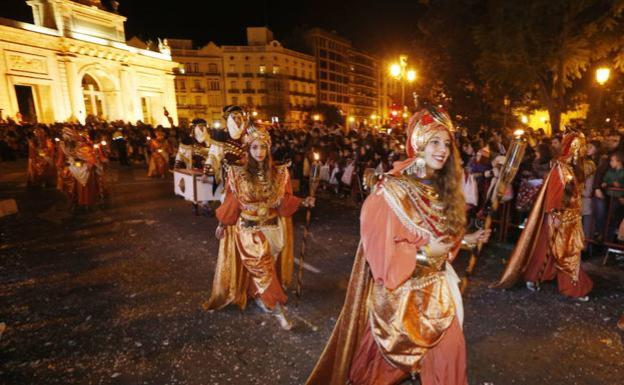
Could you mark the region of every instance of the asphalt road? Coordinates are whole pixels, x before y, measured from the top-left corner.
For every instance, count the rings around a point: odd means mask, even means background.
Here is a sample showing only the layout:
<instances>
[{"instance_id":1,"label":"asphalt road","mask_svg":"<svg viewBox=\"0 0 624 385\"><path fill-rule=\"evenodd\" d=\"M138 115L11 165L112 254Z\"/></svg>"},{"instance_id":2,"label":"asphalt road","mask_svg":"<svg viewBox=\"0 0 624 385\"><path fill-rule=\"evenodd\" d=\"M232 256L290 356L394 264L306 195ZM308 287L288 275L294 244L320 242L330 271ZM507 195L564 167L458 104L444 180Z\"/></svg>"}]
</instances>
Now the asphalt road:
<instances>
[{"instance_id":1,"label":"asphalt road","mask_svg":"<svg viewBox=\"0 0 624 385\"><path fill-rule=\"evenodd\" d=\"M232 384L301 385L316 362L341 308L358 239L358 207L344 200L320 198L314 213L306 259L312 268L305 272L303 297L299 302L291 292L288 310L296 326L290 332L281 330L276 321L252 306L243 311L233 307L209 314L200 306L208 297L216 260L217 243L213 235L216 219L192 214L190 204L173 196L171 179L148 179L144 168L111 168L109 177L113 197L104 207L69 215L62 195L52 189L26 189L25 184L25 161L0 164L0 199L16 199L20 213L0 220L0 322L6 323L6 330L0 338L0 384L178 384L201 385ZM507 291L488 290L486 285L495 279L513 244L492 244L487 247L465 301L465 334L467 340L470 384L563 384L612 385L624 383L624 335L614 326L624 307L624 265L615 262L603 267L599 255L584 264L596 284L589 303L579 303L559 296L554 285L547 285L537 294L520 287ZM295 216L297 241L302 235L303 212Z\"/></svg>"}]
</instances>

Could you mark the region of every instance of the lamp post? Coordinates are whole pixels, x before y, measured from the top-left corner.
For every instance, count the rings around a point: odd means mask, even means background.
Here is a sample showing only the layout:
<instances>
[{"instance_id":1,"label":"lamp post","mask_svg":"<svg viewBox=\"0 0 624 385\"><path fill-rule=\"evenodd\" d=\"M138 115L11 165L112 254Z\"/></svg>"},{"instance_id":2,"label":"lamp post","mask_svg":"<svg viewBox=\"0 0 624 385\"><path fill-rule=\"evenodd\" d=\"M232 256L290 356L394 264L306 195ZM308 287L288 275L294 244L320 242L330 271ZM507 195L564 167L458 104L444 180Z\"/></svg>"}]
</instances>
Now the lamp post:
<instances>
[{"instance_id":1,"label":"lamp post","mask_svg":"<svg viewBox=\"0 0 624 385\"><path fill-rule=\"evenodd\" d=\"M401 103L403 111L407 110L406 109L405 102L405 86L406 82L411 83L415 81L417 76L416 71L412 69L408 69L407 56L405 55L400 55L398 63L394 63L390 65L390 76L396 80L401 82Z\"/></svg>"},{"instance_id":2,"label":"lamp post","mask_svg":"<svg viewBox=\"0 0 624 385\"><path fill-rule=\"evenodd\" d=\"M596 81L599 86L597 101L595 121L599 122L601 121L602 105L604 90L606 84L610 77L610 69L606 67L601 67L596 69L595 76Z\"/></svg>"}]
</instances>

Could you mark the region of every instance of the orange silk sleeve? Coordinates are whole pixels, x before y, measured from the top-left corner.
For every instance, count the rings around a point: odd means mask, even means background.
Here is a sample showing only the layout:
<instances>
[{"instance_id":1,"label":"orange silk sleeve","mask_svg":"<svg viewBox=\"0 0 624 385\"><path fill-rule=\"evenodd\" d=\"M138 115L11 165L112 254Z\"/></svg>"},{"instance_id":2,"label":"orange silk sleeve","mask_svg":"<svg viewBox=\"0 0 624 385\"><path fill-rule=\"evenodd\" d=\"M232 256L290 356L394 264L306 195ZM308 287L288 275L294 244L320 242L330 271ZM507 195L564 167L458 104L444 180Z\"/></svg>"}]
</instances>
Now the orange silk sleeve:
<instances>
[{"instance_id":1,"label":"orange silk sleeve","mask_svg":"<svg viewBox=\"0 0 624 385\"><path fill-rule=\"evenodd\" d=\"M416 266L416 254L420 248L426 244L429 240L410 232L399 220L387 203L383 195L373 192L366 200L363 205L360 217L360 228L362 244L365 258L369 264L374 279L389 289L394 289L410 278Z\"/></svg>"},{"instance_id":2,"label":"orange silk sleeve","mask_svg":"<svg viewBox=\"0 0 624 385\"><path fill-rule=\"evenodd\" d=\"M544 212L550 212L551 210L561 208L562 202L563 200L565 184L562 180L562 172L559 166L552 168L550 177L546 189L544 207Z\"/></svg>"},{"instance_id":3,"label":"orange silk sleeve","mask_svg":"<svg viewBox=\"0 0 624 385\"><path fill-rule=\"evenodd\" d=\"M230 226L236 224L241 211L239 203L235 196L228 186L226 189L225 197L223 203L216 210L215 214L220 223Z\"/></svg>"},{"instance_id":4,"label":"orange silk sleeve","mask_svg":"<svg viewBox=\"0 0 624 385\"><path fill-rule=\"evenodd\" d=\"M277 210L279 216L284 217L289 217L293 215L299 207L301 203L301 199L293 195L290 177L288 177L285 188L285 192L281 202Z\"/></svg>"}]
</instances>

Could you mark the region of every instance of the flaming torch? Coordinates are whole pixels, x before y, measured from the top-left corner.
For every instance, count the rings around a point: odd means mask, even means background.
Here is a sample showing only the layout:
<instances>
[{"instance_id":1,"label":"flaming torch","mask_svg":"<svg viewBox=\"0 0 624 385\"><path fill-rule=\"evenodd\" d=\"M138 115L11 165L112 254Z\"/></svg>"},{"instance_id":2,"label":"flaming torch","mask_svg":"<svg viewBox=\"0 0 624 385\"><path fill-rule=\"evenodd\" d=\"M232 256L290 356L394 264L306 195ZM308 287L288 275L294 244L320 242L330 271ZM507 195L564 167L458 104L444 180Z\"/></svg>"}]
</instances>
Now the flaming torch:
<instances>
[{"instance_id":1,"label":"flaming torch","mask_svg":"<svg viewBox=\"0 0 624 385\"><path fill-rule=\"evenodd\" d=\"M504 163L500 171L499 176L495 182L495 186L490 197L489 197L487 206L485 210L486 217L483 229L487 230L491 228L492 220L492 215L497 211L507 188L512 182L519 168L519 166L523 158L527 143L523 137L524 131L521 129L514 131L514 137ZM461 291L464 292L468 284L468 277L472 275L483 246L483 242L479 242L473 250L466 270L466 277L463 278L461 284Z\"/></svg>"},{"instance_id":2,"label":"flaming torch","mask_svg":"<svg viewBox=\"0 0 624 385\"><path fill-rule=\"evenodd\" d=\"M298 265L296 292L297 297L301 298L302 292L303 271L305 252L306 252L307 240L309 234L309 230L311 218L311 207L307 207L306 214L306 220L304 228L304 232L299 256ZM320 156L316 151L313 155L314 160L311 167L309 181L309 196L314 197L320 181Z\"/></svg>"}]
</instances>

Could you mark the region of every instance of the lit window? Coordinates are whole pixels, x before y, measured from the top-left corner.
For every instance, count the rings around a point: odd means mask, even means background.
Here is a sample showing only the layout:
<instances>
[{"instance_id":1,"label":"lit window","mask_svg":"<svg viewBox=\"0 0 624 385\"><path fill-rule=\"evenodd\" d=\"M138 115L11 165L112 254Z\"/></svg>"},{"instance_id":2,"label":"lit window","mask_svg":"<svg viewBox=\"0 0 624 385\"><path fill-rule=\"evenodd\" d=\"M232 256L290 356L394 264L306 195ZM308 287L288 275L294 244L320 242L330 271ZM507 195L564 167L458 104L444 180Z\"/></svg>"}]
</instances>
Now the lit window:
<instances>
[{"instance_id":1,"label":"lit window","mask_svg":"<svg viewBox=\"0 0 624 385\"><path fill-rule=\"evenodd\" d=\"M260 65L259 68L259 73L262 74L266 73L266 66L264 65Z\"/></svg>"}]
</instances>

